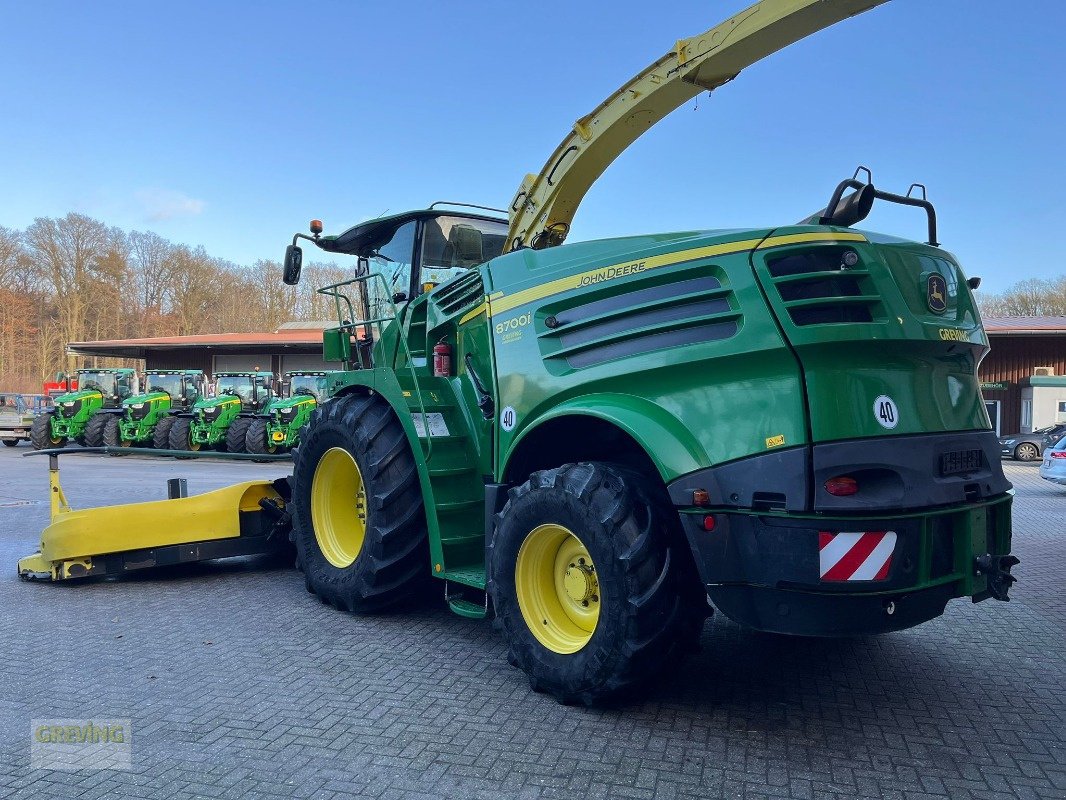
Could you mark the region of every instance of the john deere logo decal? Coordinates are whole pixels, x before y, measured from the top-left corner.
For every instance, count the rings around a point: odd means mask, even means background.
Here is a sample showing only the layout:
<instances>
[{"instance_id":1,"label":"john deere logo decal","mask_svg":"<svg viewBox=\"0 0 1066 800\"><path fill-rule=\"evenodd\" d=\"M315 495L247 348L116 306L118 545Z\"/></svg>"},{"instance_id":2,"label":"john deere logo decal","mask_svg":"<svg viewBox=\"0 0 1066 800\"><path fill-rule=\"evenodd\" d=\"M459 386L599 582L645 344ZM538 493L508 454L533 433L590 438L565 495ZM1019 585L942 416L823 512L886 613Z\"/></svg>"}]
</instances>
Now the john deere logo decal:
<instances>
[{"instance_id":1,"label":"john deere logo decal","mask_svg":"<svg viewBox=\"0 0 1066 800\"><path fill-rule=\"evenodd\" d=\"M932 274L927 279L927 306L933 313L942 314L947 309L946 295L947 289L945 280L941 274Z\"/></svg>"}]
</instances>

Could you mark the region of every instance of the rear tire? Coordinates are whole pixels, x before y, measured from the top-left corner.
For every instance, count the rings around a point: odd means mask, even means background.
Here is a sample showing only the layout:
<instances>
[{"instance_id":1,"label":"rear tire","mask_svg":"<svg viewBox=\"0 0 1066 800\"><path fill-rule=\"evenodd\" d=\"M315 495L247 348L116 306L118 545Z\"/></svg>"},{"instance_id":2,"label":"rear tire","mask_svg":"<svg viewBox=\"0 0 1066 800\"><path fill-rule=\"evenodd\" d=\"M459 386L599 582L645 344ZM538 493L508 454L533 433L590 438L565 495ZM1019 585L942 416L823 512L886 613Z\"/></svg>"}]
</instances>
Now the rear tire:
<instances>
[{"instance_id":1,"label":"rear tire","mask_svg":"<svg viewBox=\"0 0 1066 800\"><path fill-rule=\"evenodd\" d=\"M3 444L8 447L13 447L17 446L20 440L12 439L3 439Z\"/></svg>"},{"instance_id":2,"label":"rear tire","mask_svg":"<svg viewBox=\"0 0 1066 800\"><path fill-rule=\"evenodd\" d=\"M31 426L30 440L36 450L65 447L67 443L66 437L52 438L51 422L54 414L50 412L36 416Z\"/></svg>"},{"instance_id":3,"label":"rear tire","mask_svg":"<svg viewBox=\"0 0 1066 800\"><path fill-rule=\"evenodd\" d=\"M152 447L156 449L163 450L170 449L169 440L169 434L176 418L171 416L163 416L157 423L153 430L152 439Z\"/></svg>"},{"instance_id":4,"label":"rear tire","mask_svg":"<svg viewBox=\"0 0 1066 800\"><path fill-rule=\"evenodd\" d=\"M104 440L104 429L112 415L97 412L90 417L83 431L82 438L85 446L90 447L99 447L103 446Z\"/></svg>"},{"instance_id":5,"label":"rear tire","mask_svg":"<svg viewBox=\"0 0 1066 800\"><path fill-rule=\"evenodd\" d=\"M245 447L248 453L257 454L273 454L277 452L278 448L267 441L267 420L258 418L252 421L247 431L245 443Z\"/></svg>"},{"instance_id":6,"label":"rear tire","mask_svg":"<svg viewBox=\"0 0 1066 800\"><path fill-rule=\"evenodd\" d=\"M624 695L653 678L691 644L695 618L701 627L707 608L705 598L693 608L686 566L689 555L661 505L645 493L639 476L611 465L592 462L533 473L524 484L512 490L496 524L489 550L489 592L509 646L508 660L526 672L532 689L552 694L560 703L591 705Z\"/></svg>"},{"instance_id":7,"label":"rear tire","mask_svg":"<svg viewBox=\"0 0 1066 800\"><path fill-rule=\"evenodd\" d=\"M249 427L254 422L248 418L236 417L227 430L225 438L225 451L235 453L241 453L245 452L245 440Z\"/></svg>"},{"instance_id":8,"label":"rear tire","mask_svg":"<svg viewBox=\"0 0 1066 800\"><path fill-rule=\"evenodd\" d=\"M1015 452L1015 458L1020 461L1026 462L1036 460L1040 455L1038 447L1034 444L1027 442L1023 442L1016 447Z\"/></svg>"},{"instance_id":9,"label":"rear tire","mask_svg":"<svg viewBox=\"0 0 1066 800\"><path fill-rule=\"evenodd\" d=\"M293 537L308 589L333 606L360 613L374 613L415 598L429 579L429 555L425 513L415 463L406 435L392 408L379 398L350 394L317 408L295 457L292 494Z\"/></svg>"}]
</instances>

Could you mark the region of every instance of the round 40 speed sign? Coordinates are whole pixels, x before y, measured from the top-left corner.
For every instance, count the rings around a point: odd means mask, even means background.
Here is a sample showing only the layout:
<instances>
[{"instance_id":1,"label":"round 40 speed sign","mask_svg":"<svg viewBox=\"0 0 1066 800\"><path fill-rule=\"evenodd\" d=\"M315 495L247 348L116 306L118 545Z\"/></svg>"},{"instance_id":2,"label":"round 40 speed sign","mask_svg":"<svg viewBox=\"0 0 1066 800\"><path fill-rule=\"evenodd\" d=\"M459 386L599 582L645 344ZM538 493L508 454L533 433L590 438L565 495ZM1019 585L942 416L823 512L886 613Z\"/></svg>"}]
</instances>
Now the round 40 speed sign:
<instances>
[{"instance_id":1,"label":"round 40 speed sign","mask_svg":"<svg viewBox=\"0 0 1066 800\"><path fill-rule=\"evenodd\" d=\"M873 405L873 412L875 420L883 427L887 429L893 429L897 426L899 419L899 413L897 405L892 398L886 395L881 395L876 398Z\"/></svg>"},{"instance_id":2,"label":"round 40 speed sign","mask_svg":"<svg viewBox=\"0 0 1066 800\"><path fill-rule=\"evenodd\" d=\"M509 432L515 428L517 421L517 415L513 407L507 406L500 413L500 425L503 430Z\"/></svg>"}]
</instances>

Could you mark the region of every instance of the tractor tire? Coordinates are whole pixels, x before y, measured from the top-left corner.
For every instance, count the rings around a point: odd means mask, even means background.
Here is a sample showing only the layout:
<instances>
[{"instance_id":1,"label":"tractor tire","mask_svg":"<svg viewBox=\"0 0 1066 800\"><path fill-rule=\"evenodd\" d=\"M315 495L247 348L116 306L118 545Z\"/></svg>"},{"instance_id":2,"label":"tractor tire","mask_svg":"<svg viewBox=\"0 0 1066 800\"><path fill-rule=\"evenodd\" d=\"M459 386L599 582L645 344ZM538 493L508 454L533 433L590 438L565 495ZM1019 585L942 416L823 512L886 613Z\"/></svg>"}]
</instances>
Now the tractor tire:
<instances>
[{"instance_id":1,"label":"tractor tire","mask_svg":"<svg viewBox=\"0 0 1066 800\"><path fill-rule=\"evenodd\" d=\"M86 424L82 436L84 446L89 447L99 447L103 446L103 441L104 429L111 415L100 413L96 413L91 416Z\"/></svg>"},{"instance_id":2,"label":"tractor tire","mask_svg":"<svg viewBox=\"0 0 1066 800\"><path fill-rule=\"evenodd\" d=\"M20 440L14 439L3 439L3 444L8 447L16 447L19 443Z\"/></svg>"},{"instance_id":3,"label":"tractor tire","mask_svg":"<svg viewBox=\"0 0 1066 800\"><path fill-rule=\"evenodd\" d=\"M292 494L293 538L308 589L327 603L355 613L374 613L419 598L431 579L426 519L415 463L406 435L392 408L380 398L352 394L332 400L316 409L295 457Z\"/></svg>"},{"instance_id":4,"label":"tractor tire","mask_svg":"<svg viewBox=\"0 0 1066 800\"><path fill-rule=\"evenodd\" d=\"M190 430L192 422L191 418L185 417L177 417L171 427L168 436L168 442L171 450L193 451L197 451L201 449L201 445L191 443Z\"/></svg>"},{"instance_id":5,"label":"tractor tire","mask_svg":"<svg viewBox=\"0 0 1066 800\"><path fill-rule=\"evenodd\" d=\"M170 449L169 440L169 434L176 418L171 416L165 416L159 419L152 432L152 447L156 449L163 450Z\"/></svg>"},{"instance_id":6,"label":"tractor tire","mask_svg":"<svg viewBox=\"0 0 1066 800\"><path fill-rule=\"evenodd\" d=\"M51 429L52 413L44 413L35 417L31 426L30 440L35 450L39 450L51 448L61 448L67 445L66 437L52 438Z\"/></svg>"},{"instance_id":7,"label":"tractor tire","mask_svg":"<svg viewBox=\"0 0 1066 800\"><path fill-rule=\"evenodd\" d=\"M592 705L624 696L650 680L690 647L696 618L700 627L709 610L700 583L692 588L687 566L692 560L677 525L661 504L643 489L646 479L616 466L596 462L573 464L534 473L523 485L511 490L503 511L498 515L488 554L489 591L509 648L508 660L527 674L532 690L552 694L560 703Z\"/></svg>"},{"instance_id":8,"label":"tractor tire","mask_svg":"<svg viewBox=\"0 0 1066 800\"><path fill-rule=\"evenodd\" d=\"M254 424L251 419L240 417L236 417L228 428L225 438L225 448L227 452L237 453L241 453L245 452L245 441L250 425Z\"/></svg>"},{"instance_id":9,"label":"tractor tire","mask_svg":"<svg viewBox=\"0 0 1066 800\"><path fill-rule=\"evenodd\" d=\"M263 455L276 453L278 448L267 441L267 420L258 418L250 422L250 426L247 430L245 445L246 451L249 453Z\"/></svg>"},{"instance_id":10,"label":"tractor tire","mask_svg":"<svg viewBox=\"0 0 1066 800\"><path fill-rule=\"evenodd\" d=\"M102 444L107 447L115 448L122 447L130 447L131 441L122 441L118 416L113 415L109 415L106 420L102 435ZM117 456L116 452L108 455Z\"/></svg>"},{"instance_id":11,"label":"tractor tire","mask_svg":"<svg viewBox=\"0 0 1066 800\"><path fill-rule=\"evenodd\" d=\"M1035 460L1040 457L1040 451L1036 444L1028 442L1023 442L1016 447L1014 454L1015 459L1021 461L1026 462Z\"/></svg>"}]
</instances>

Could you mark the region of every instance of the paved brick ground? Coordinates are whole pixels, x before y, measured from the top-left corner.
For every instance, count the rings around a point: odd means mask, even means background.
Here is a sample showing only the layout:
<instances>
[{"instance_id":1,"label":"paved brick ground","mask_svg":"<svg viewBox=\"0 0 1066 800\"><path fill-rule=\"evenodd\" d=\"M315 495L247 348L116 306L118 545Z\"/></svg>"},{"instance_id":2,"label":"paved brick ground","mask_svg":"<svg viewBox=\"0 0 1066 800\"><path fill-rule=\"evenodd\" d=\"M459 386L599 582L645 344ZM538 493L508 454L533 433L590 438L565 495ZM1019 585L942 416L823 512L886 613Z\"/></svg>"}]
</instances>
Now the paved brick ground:
<instances>
[{"instance_id":1,"label":"paved brick ground","mask_svg":"<svg viewBox=\"0 0 1066 800\"><path fill-rule=\"evenodd\" d=\"M522 675L506 665L502 643L488 624L460 620L438 607L399 616L359 618L328 609L304 591L299 574L286 570L253 571L234 565L191 568L179 574L75 587L21 584L14 576L15 559L33 550L37 532L46 520L44 460L18 458L21 448L0 455L0 797L267 797L764 798L1066 798L1066 622L1061 564L1066 563L1066 490L1042 483L1034 465L1008 465L1017 489L1015 543L1021 579L1011 604L953 602L944 617L911 631L854 641L791 640L752 633L718 618L704 631L704 652L688 661L639 704L616 710L568 709L529 691ZM187 474L194 493L252 476L280 474L277 467L85 457L64 470L72 504L90 505L161 494L165 477ZM133 718L133 771L64 773L28 769L31 717Z\"/></svg>"}]
</instances>

